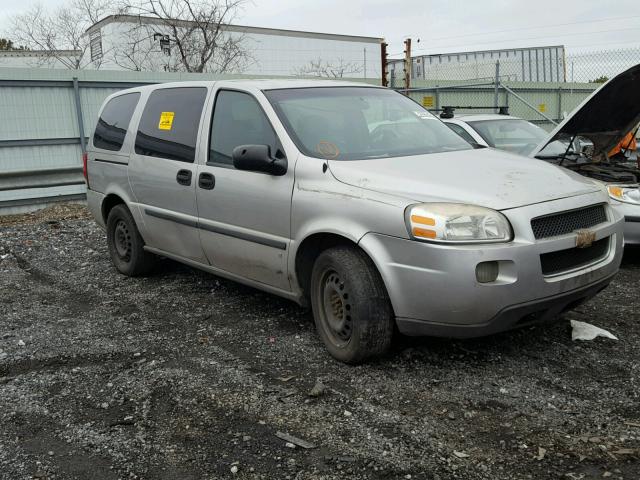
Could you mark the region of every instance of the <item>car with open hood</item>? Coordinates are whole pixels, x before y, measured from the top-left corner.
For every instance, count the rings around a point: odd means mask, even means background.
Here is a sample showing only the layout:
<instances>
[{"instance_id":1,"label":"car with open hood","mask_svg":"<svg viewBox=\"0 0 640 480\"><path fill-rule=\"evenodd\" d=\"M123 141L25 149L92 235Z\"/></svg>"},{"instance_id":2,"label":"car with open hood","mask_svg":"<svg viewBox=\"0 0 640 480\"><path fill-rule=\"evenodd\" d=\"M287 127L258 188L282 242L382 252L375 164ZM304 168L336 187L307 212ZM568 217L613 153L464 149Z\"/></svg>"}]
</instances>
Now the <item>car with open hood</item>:
<instances>
[{"instance_id":1,"label":"car with open hood","mask_svg":"<svg viewBox=\"0 0 640 480\"><path fill-rule=\"evenodd\" d=\"M105 99L84 160L90 211L103 228L115 269L128 276L148 274L159 255L310 306L320 338L334 358L353 364L388 350L396 328L404 334L461 337L479 336L551 320L605 289L620 266L622 239L622 219L609 207L607 193L585 177L545 162L523 162L521 157L492 149L474 149L424 108L398 92L366 84L307 80L250 80L244 81L188 82L146 86L118 92Z\"/></svg>"},{"instance_id":2,"label":"car with open hood","mask_svg":"<svg viewBox=\"0 0 640 480\"><path fill-rule=\"evenodd\" d=\"M550 133L527 121L513 116L498 114L467 114L451 116L443 120L450 128L469 142L547 161L574 171L597 182L607 189L613 208L625 218L625 245L640 245L640 169L637 162L637 152L632 152L631 158L620 155L609 157L608 153L630 132L636 133L640 117L640 65L631 68L606 83L589 97Z\"/></svg>"}]
</instances>

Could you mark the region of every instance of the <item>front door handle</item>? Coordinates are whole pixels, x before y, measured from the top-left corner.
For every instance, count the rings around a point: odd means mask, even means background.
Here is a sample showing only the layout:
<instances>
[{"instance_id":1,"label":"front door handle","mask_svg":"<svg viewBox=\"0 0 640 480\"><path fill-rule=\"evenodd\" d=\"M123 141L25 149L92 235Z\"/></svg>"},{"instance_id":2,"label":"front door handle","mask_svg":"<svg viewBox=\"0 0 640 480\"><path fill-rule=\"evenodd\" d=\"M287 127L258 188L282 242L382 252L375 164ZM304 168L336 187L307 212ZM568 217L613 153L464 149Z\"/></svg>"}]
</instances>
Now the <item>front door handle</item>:
<instances>
[{"instance_id":1,"label":"front door handle","mask_svg":"<svg viewBox=\"0 0 640 480\"><path fill-rule=\"evenodd\" d=\"M203 189L210 190L212 190L215 186L215 178L213 174L207 173L201 173L199 176L198 182L198 186Z\"/></svg>"},{"instance_id":2,"label":"front door handle","mask_svg":"<svg viewBox=\"0 0 640 480\"><path fill-rule=\"evenodd\" d=\"M177 174L176 179L178 184L186 186L190 186L191 185L192 173L190 170L179 170Z\"/></svg>"}]
</instances>

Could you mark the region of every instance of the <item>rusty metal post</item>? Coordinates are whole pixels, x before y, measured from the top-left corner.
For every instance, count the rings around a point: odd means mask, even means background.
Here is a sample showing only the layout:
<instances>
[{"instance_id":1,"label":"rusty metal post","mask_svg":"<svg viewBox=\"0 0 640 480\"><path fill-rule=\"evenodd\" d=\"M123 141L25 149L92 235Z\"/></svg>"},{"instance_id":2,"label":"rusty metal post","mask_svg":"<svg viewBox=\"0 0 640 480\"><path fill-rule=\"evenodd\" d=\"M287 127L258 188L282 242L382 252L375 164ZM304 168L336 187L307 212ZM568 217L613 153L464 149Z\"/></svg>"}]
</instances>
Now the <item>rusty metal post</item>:
<instances>
[{"instance_id":1,"label":"rusty metal post","mask_svg":"<svg viewBox=\"0 0 640 480\"><path fill-rule=\"evenodd\" d=\"M387 59L387 49L388 45L384 40L381 44L381 64L382 68L381 73L381 85L384 87L388 87L388 81L387 77L388 73L387 68L388 64Z\"/></svg>"},{"instance_id":2,"label":"rusty metal post","mask_svg":"<svg viewBox=\"0 0 640 480\"><path fill-rule=\"evenodd\" d=\"M405 52L404 65L404 86L405 90L410 89L411 83L412 68L411 47L411 39L409 38L404 41L405 47L404 54Z\"/></svg>"}]
</instances>

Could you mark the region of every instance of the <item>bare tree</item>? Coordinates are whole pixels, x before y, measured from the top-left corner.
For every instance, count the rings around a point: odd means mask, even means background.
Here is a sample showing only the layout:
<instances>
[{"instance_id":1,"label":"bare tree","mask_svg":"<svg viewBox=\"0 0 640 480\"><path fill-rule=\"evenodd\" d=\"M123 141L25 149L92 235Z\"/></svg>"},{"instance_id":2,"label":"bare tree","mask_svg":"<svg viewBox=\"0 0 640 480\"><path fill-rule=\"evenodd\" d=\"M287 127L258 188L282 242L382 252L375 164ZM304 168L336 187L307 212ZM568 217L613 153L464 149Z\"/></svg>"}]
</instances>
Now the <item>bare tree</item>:
<instances>
[{"instance_id":1,"label":"bare tree","mask_svg":"<svg viewBox=\"0 0 640 480\"><path fill-rule=\"evenodd\" d=\"M316 60L312 60L307 64L301 67L295 71L295 74L301 76L311 76L327 78L341 78L360 73L362 72L362 68L358 63L352 62L346 62L340 58L334 64L319 58Z\"/></svg>"},{"instance_id":2,"label":"bare tree","mask_svg":"<svg viewBox=\"0 0 640 480\"><path fill-rule=\"evenodd\" d=\"M125 24L125 29L120 32L120 37L117 45L114 45L106 55L105 60L112 62L121 68L134 71L150 71L169 70L166 67L167 62L163 60L163 56L159 55L161 48L157 38L157 34L154 29L144 25L141 22L130 25Z\"/></svg>"},{"instance_id":3,"label":"bare tree","mask_svg":"<svg viewBox=\"0 0 640 480\"><path fill-rule=\"evenodd\" d=\"M244 35L229 32L225 27L234 20L247 0L129 0L122 6L128 13L141 16L140 21L132 25L128 37L129 41L125 48L114 53L114 61L125 68L136 69L157 69L154 65L161 56L150 54L150 50L161 51L166 55L163 68L170 71L203 72L211 72L220 73L241 71L251 59L243 45Z\"/></svg>"},{"instance_id":4,"label":"bare tree","mask_svg":"<svg viewBox=\"0 0 640 480\"><path fill-rule=\"evenodd\" d=\"M0 51L16 51L14 50L21 51L28 50L26 46L21 46L15 45L13 41L9 39L4 38L0 38Z\"/></svg>"},{"instance_id":5,"label":"bare tree","mask_svg":"<svg viewBox=\"0 0 640 480\"><path fill-rule=\"evenodd\" d=\"M55 10L47 10L39 3L24 13L15 15L11 18L12 34L16 41L30 49L42 51L44 62L56 61L70 69L77 69L84 68L90 61L85 53L89 47L89 39L85 32L87 28L108 14L112 13L111 2L107 0L70 0L68 4ZM69 54L69 50L76 53Z\"/></svg>"}]
</instances>

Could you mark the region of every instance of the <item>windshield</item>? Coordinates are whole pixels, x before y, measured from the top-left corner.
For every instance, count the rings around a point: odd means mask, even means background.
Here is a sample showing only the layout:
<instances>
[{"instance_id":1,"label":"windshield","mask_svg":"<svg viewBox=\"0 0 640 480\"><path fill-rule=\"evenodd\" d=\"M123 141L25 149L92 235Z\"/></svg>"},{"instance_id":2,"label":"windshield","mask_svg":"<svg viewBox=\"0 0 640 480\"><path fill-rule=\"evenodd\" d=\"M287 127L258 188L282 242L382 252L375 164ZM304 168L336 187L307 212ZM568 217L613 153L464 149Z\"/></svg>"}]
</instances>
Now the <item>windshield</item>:
<instances>
[{"instance_id":1,"label":"windshield","mask_svg":"<svg viewBox=\"0 0 640 480\"><path fill-rule=\"evenodd\" d=\"M364 87L317 87L309 88L272 90L264 92L296 145L305 155L323 159L356 160L426 154L471 149L472 147L421 106L403 95L390 90Z\"/></svg>"}]
</instances>

